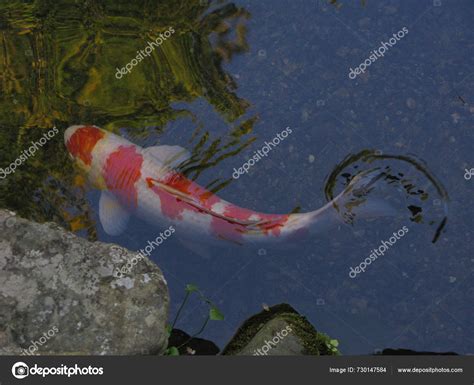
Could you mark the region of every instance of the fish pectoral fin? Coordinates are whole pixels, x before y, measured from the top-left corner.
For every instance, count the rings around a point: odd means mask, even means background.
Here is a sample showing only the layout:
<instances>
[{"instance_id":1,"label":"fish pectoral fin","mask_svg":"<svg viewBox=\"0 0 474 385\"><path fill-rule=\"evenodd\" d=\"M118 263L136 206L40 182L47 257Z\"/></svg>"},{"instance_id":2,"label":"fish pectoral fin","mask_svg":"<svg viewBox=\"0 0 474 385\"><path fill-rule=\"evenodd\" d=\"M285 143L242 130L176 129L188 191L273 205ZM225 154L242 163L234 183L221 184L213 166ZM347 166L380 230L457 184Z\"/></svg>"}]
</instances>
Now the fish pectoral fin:
<instances>
[{"instance_id":1,"label":"fish pectoral fin","mask_svg":"<svg viewBox=\"0 0 474 385\"><path fill-rule=\"evenodd\" d=\"M160 145L162 146L155 146L149 147L145 149L145 153L151 155L165 165L171 168L175 168L184 162L190 159L191 155L189 151L182 147L178 146Z\"/></svg>"},{"instance_id":2,"label":"fish pectoral fin","mask_svg":"<svg viewBox=\"0 0 474 385\"><path fill-rule=\"evenodd\" d=\"M128 212L118 201L111 193L106 191L102 191L100 198L99 205L99 213L100 221L104 230L108 235L115 236L120 235L126 228L131 215Z\"/></svg>"}]
</instances>

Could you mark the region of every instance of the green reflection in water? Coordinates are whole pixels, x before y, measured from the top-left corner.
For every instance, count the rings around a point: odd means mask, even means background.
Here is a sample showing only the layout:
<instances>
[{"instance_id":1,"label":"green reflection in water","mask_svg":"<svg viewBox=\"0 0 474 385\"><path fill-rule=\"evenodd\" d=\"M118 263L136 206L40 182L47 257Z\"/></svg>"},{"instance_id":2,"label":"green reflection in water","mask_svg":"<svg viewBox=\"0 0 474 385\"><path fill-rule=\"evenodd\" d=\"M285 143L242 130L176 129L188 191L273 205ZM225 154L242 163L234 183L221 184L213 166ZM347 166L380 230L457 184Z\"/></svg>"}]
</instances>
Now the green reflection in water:
<instances>
[{"instance_id":1,"label":"green reflection in water","mask_svg":"<svg viewBox=\"0 0 474 385\"><path fill-rule=\"evenodd\" d=\"M28 2L0 0L0 9L0 167L5 168L36 140L55 125L61 131L14 173L0 182L0 206L16 210L20 215L39 221L52 220L72 230L86 229L90 239L95 239L95 224L91 222L83 181L73 169L63 144L63 129L72 124L94 124L115 132L125 127L133 137L146 138L151 132L162 133L169 121L189 116L196 125L189 132L193 156L181 169L194 180L205 170L238 153L253 141L251 134L257 118L251 117L239 122L250 104L236 95L237 84L221 65L247 49L245 20L251 15L245 10L223 0L212 4L202 0L120 1L56 1L40 0ZM170 107L173 102L191 102L202 97L227 121L229 129L217 138L211 138L204 126L190 111ZM176 32L120 80L115 77L116 69L123 67L151 42L170 27ZM209 186L214 192L222 188L230 181L217 179Z\"/></svg>"}]
</instances>

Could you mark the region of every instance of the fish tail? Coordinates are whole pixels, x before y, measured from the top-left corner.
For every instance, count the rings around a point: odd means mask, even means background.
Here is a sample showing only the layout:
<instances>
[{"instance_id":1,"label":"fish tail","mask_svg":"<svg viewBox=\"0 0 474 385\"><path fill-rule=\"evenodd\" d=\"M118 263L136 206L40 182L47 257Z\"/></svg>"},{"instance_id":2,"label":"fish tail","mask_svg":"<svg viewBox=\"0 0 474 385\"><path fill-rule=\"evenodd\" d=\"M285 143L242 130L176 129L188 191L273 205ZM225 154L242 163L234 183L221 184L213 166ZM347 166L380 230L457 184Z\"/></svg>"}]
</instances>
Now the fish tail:
<instances>
[{"instance_id":1,"label":"fish tail","mask_svg":"<svg viewBox=\"0 0 474 385\"><path fill-rule=\"evenodd\" d=\"M353 178L347 187L337 196L320 209L303 215L307 215L306 222L307 222L311 233L318 233L335 225L339 225L345 223L353 223L355 219L370 219L382 217L395 217L400 214L392 205L382 198L370 195L370 194L376 187L379 180L385 176L380 170L372 170L360 174Z\"/></svg>"}]
</instances>

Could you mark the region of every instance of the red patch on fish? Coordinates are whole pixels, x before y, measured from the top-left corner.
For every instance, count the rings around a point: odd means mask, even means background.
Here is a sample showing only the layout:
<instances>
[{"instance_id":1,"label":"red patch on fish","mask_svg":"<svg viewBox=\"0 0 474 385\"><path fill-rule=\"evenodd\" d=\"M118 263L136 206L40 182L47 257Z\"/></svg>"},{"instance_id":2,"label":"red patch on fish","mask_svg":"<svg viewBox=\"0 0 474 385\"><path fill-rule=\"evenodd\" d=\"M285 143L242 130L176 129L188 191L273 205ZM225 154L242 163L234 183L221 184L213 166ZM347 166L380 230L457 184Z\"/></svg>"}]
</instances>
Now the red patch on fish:
<instances>
[{"instance_id":1,"label":"red patch on fish","mask_svg":"<svg viewBox=\"0 0 474 385\"><path fill-rule=\"evenodd\" d=\"M206 190L194 183L188 180L184 181L182 176L173 175L160 182L151 178L147 178L147 184L158 196L160 200L161 208L162 213L169 218L175 220L183 220L183 215L186 211L191 212L200 213L211 217L210 229L215 235L228 240L239 241L242 235L245 230L245 226L236 223L230 218L227 219L212 211L212 205L221 200L213 194L211 196ZM184 194L183 198L159 186L159 183L172 188L179 194ZM195 193L191 196L189 192Z\"/></svg>"},{"instance_id":2,"label":"red patch on fish","mask_svg":"<svg viewBox=\"0 0 474 385\"><path fill-rule=\"evenodd\" d=\"M261 231L266 234L271 234L275 236L280 236L281 228L286 222L289 215L262 214L221 201L217 196L188 179L179 173L171 172L160 181L157 181L151 178L147 178L148 185L160 198L162 213L172 219L183 219L182 214L187 210L194 212L199 212L212 216L211 225L211 230L218 236L222 238L238 242L245 233L252 231ZM213 211L213 205L220 202L224 204L224 213L219 213ZM175 193L166 190L166 188L160 188L159 183L176 191ZM252 216L258 219L250 219Z\"/></svg>"},{"instance_id":3,"label":"red patch on fish","mask_svg":"<svg viewBox=\"0 0 474 385\"><path fill-rule=\"evenodd\" d=\"M147 178L147 182L149 187L159 196L162 214L166 216L171 219L177 219L181 220L183 219L182 215L185 210L193 211L198 213L198 209L180 199L175 195L164 190L159 187L154 185L154 182L152 178Z\"/></svg>"},{"instance_id":4,"label":"red patch on fish","mask_svg":"<svg viewBox=\"0 0 474 385\"><path fill-rule=\"evenodd\" d=\"M104 169L104 178L108 189L114 192L124 206L130 209L136 208L137 204L137 190L134 184L141 178L141 169L143 161L142 155L137 152L135 146L121 146L115 151L108 156Z\"/></svg>"},{"instance_id":5,"label":"red patch on fish","mask_svg":"<svg viewBox=\"0 0 474 385\"><path fill-rule=\"evenodd\" d=\"M205 190L182 175L178 173L171 172L160 181L155 180L151 178L146 179L148 186L160 197L161 209L162 213L171 219L183 219L182 215L185 210L196 212L200 212L198 208L197 208L199 200L196 201L196 197L201 191L205 193ZM195 200L197 204L193 205L185 201L178 196L163 189L156 185L158 183L165 185L170 188L187 197L191 200Z\"/></svg>"},{"instance_id":6,"label":"red patch on fish","mask_svg":"<svg viewBox=\"0 0 474 385\"><path fill-rule=\"evenodd\" d=\"M258 225L261 230L266 233L270 233L275 236L280 237L281 229L287 221L289 217L289 215L266 214L261 215L264 222Z\"/></svg>"},{"instance_id":7,"label":"red patch on fish","mask_svg":"<svg viewBox=\"0 0 474 385\"><path fill-rule=\"evenodd\" d=\"M258 213L251 210L246 209L238 207L239 206L230 205L225 208L224 215L230 217L240 220L245 221L250 221L252 216L258 217L258 220L254 220L257 222L255 226L266 234L270 233L275 236L279 236L282 228L288 219L289 215L269 214Z\"/></svg>"},{"instance_id":8,"label":"red patch on fish","mask_svg":"<svg viewBox=\"0 0 474 385\"><path fill-rule=\"evenodd\" d=\"M67 147L69 151L73 156L81 159L86 165L90 165L92 160L92 152L97 142L103 138L105 134L99 129L95 127L91 126L84 126L76 129L72 135L69 139L67 143Z\"/></svg>"}]
</instances>

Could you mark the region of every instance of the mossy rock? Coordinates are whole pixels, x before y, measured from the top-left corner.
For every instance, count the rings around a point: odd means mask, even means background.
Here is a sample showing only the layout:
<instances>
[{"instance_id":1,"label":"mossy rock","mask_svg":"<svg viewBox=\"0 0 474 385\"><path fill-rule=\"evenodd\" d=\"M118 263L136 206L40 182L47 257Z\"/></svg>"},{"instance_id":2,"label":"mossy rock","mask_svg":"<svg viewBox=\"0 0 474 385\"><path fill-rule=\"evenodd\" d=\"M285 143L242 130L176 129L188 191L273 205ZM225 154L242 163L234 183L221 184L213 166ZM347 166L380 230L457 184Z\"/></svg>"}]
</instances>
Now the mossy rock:
<instances>
[{"instance_id":1,"label":"mossy rock","mask_svg":"<svg viewBox=\"0 0 474 385\"><path fill-rule=\"evenodd\" d=\"M253 316L243 323L234 336L224 349L222 355L338 355L337 344L337 340L332 340L326 335L317 331L309 321L288 304L278 304Z\"/></svg>"}]
</instances>

